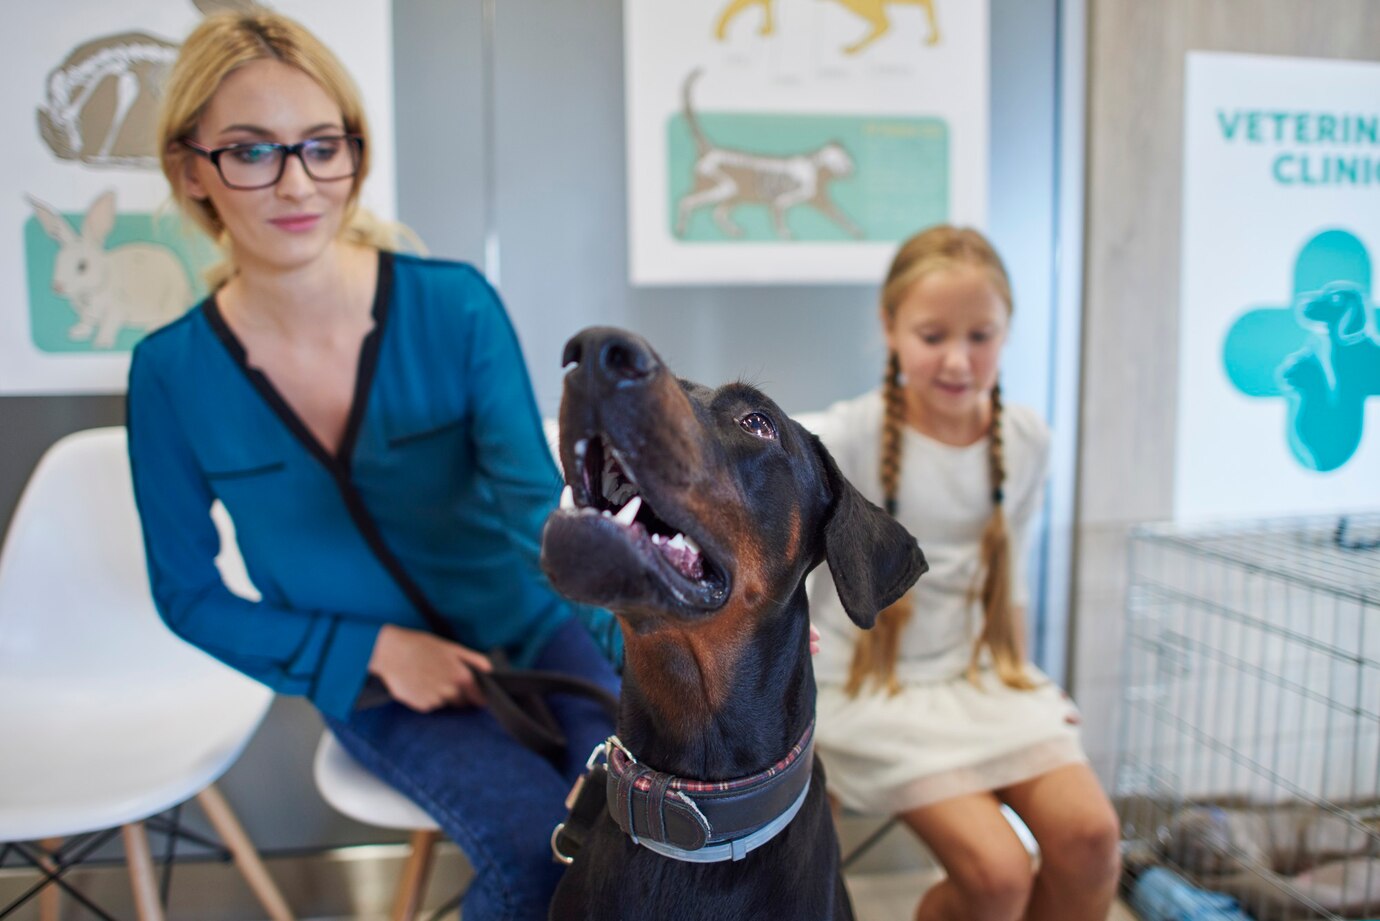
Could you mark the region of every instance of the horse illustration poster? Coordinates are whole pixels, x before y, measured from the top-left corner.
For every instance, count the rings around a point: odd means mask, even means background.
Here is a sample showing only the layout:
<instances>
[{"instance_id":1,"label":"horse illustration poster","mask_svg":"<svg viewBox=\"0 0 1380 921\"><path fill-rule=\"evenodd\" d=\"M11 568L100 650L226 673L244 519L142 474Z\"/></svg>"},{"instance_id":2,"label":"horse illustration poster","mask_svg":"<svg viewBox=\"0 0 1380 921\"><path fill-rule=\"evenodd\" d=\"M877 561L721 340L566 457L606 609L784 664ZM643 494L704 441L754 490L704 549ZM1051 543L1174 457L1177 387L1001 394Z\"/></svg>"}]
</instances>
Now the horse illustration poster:
<instances>
[{"instance_id":1,"label":"horse illustration poster","mask_svg":"<svg viewBox=\"0 0 1380 921\"><path fill-rule=\"evenodd\" d=\"M624 0L630 278L634 284L877 283L899 241L925 226L946 221L985 225L988 160L988 4L984 0Z\"/></svg>"},{"instance_id":2,"label":"horse illustration poster","mask_svg":"<svg viewBox=\"0 0 1380 921\"><path fill-rule=\"evenodd\" d=\"M1349 510L1380 506L1380 334L1377 330L1375 268L1380 252L1380 64L1212 53L1191 53L1187 61L1177 448L1175 510L1179 518L1255 516Z\"/></svg>"},{"instance_id":3,"label":"horse illustration poster","mask_svg":"<svg viewBox=\"0 0 1380 921\"><path fill-rule=\"evenodd\" d=\"M124 390L130 351L142 336L179 316L206 292L202 272L218 258L214 244L175 212L158 165L156 122L159 97L183 37L208 13L251 6L250 0L169 0L115 4L91 0L71 0L58 5L24 4L7 11L9 85L0 98L0 117L13 139L0 157L11 188L0 200L0 394L118 393ZM378 0L266 0L261 4L302 21L338 53L362 90L372 126L372 176L363 203L386 218L395 215L392 114L391 8Z\"/></svg>"}]
</instances>

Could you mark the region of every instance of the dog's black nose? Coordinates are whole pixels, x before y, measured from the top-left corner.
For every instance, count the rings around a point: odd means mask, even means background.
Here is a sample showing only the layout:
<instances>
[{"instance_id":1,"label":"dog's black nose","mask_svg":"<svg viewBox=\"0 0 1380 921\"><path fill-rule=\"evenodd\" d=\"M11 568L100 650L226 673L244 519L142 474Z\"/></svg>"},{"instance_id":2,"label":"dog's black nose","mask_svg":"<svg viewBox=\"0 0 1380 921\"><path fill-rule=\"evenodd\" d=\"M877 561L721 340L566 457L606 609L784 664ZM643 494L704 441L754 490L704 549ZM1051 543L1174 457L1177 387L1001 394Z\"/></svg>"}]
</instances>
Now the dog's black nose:
<instances>
[{"instance_id":1,"label":"dog's black nose","mask_svg":"<svg viewBox=\"0 0 1380 921\"><path fill-rule=\"evenodd\" d=\"M585 367L586 371L615 383L640 381L654 375L661 367L660 360L648 343L634 334L618 329L606 327L593 327L580 332L566 344L563 355L563 365L579 364Z\"/></svg>"}]
</instances>

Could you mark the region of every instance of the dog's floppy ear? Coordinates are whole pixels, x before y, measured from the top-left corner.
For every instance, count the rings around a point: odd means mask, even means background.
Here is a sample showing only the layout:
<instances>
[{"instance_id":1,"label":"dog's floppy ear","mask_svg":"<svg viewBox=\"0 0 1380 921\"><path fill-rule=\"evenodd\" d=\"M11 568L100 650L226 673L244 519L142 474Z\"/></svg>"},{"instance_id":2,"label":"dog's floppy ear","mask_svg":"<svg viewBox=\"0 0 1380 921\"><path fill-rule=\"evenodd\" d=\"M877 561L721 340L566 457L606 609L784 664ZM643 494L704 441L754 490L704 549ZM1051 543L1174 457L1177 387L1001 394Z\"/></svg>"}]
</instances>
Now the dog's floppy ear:
<instances>
[{"instance_id":1,"label":"dog's floppy ear","mask_svg":"<svg viewBox=\"0 0 1380 921\"><path fill-rule=\"evenodd\" d=\"M874 625L879 612L899 599L929 567L914 537L890 515L864 497L842 474L833 458L817 436L811 435L812 444L821 462L832 499L824 530L824 553L839 597L847 614L856 624L866 629Z\"/></svg>"}]
</instances>

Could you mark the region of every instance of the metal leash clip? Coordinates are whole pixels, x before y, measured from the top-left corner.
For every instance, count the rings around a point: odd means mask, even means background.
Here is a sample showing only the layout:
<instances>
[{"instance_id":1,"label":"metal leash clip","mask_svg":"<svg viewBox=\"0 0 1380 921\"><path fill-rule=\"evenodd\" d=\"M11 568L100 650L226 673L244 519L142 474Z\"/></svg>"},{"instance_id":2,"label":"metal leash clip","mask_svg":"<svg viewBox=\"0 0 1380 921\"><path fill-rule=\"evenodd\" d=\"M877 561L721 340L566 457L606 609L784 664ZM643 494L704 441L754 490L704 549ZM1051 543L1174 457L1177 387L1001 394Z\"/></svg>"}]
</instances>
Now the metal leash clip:
<instances>
[{"instance_id":1,"label":"metal leash clip","mask_svg":"<svg viewBox=\"0 0 1380 921\"><path fill-rule=\"evenodd\" d=\"M575 782L565 799L564 804L568 814L567 821L559 823L553 830L550 841L552 852L556 861L567 866L573 863L574 855L567 855L560 848L560 838L567 828L568 823L573 819L576 807L585 791L589 777L594 773L596 766L602 761L606 762L611 742L622 749L621 744L611 735L610 739L596 745L587 759L584 772ZM598 791L602 800L603 791L601 785Z\"/></svg>"}]
</instances>

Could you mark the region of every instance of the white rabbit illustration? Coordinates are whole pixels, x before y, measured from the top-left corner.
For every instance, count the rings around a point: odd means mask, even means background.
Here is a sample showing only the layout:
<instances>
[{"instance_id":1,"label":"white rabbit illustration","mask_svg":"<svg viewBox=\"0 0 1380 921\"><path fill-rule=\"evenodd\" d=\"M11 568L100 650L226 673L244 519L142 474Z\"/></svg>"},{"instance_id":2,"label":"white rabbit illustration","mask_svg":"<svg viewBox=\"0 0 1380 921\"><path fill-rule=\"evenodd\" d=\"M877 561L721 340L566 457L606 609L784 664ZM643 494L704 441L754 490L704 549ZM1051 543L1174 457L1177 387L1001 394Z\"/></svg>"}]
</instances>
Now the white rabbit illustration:
<instances>
[{"instance_id":1,"label":"white rabbit illustration","mask_svg":"<svg viewBox=\"0 0 1380 921\"><path fill-rule=\"evenodd\" d=\"M67 332L73 341L91 341L93 348L112 349L121 330L127 327L153 329L177 317L190 306L193 293L186 273L174 250L160 244L143 242L121 244L106 250L104 242L116 223L115 191L106 191L95 199L82 220L80 233L75 232L66 219L52 207L29 195L28 200L45 232L61 245L54 262L51 285L54 292L69 300L79 319Z\"/></svg>"}]
</instances>

